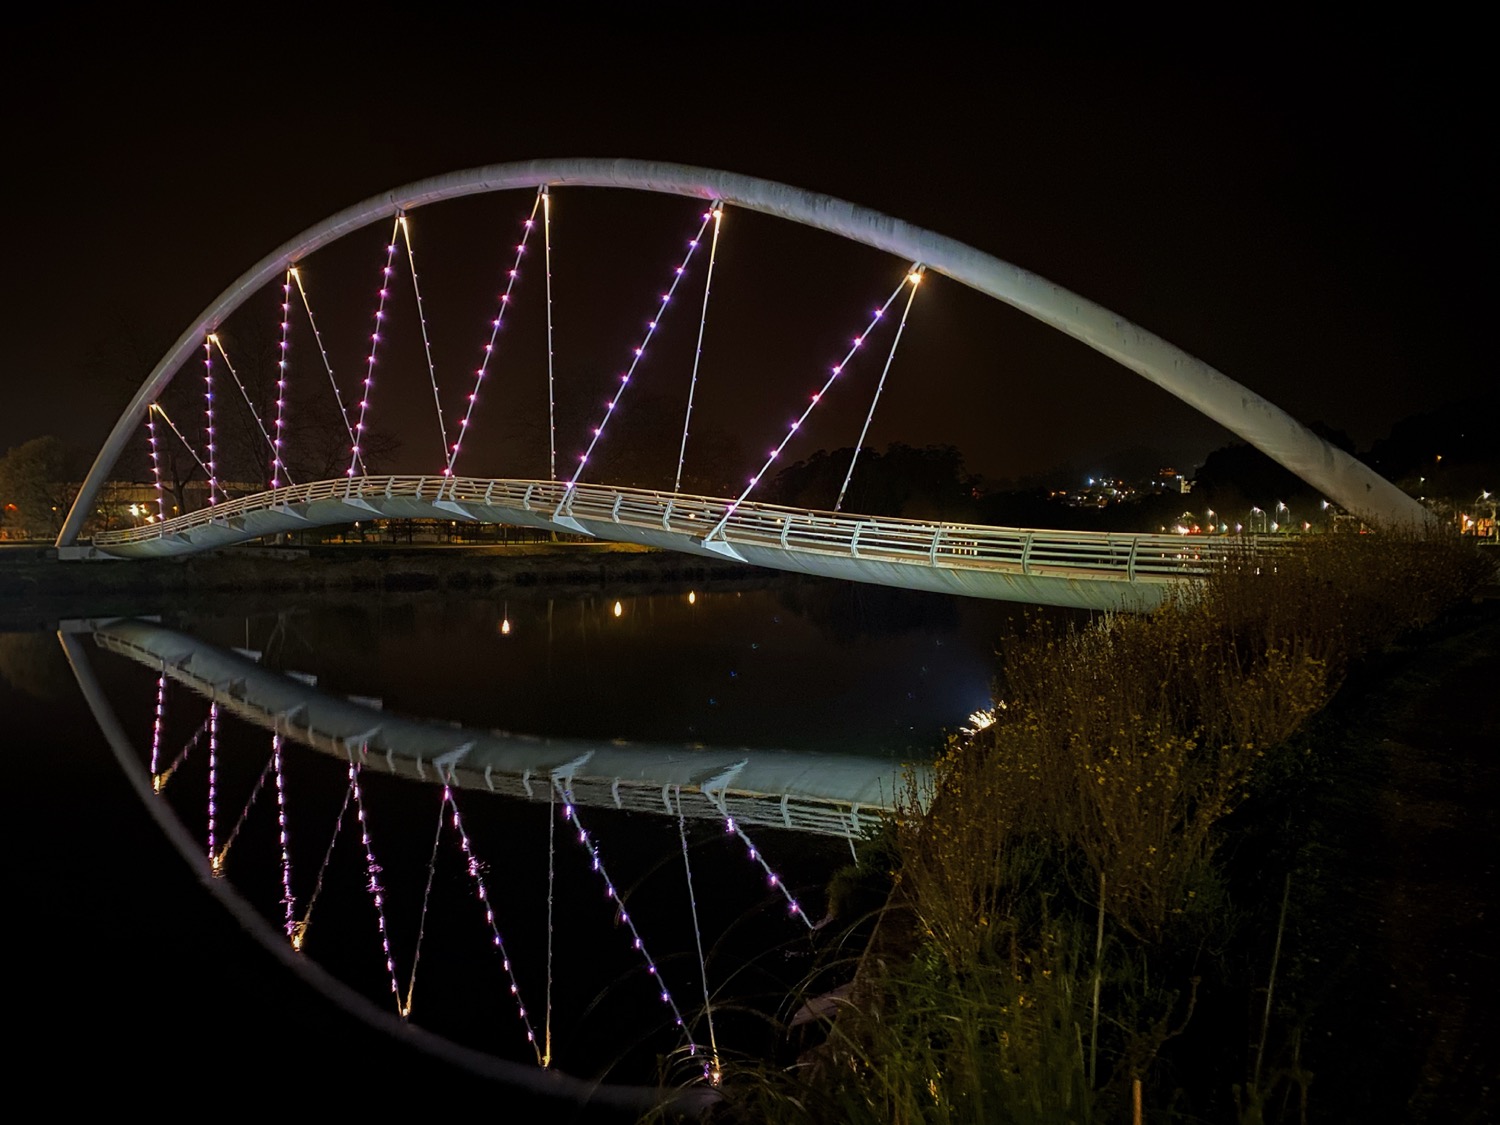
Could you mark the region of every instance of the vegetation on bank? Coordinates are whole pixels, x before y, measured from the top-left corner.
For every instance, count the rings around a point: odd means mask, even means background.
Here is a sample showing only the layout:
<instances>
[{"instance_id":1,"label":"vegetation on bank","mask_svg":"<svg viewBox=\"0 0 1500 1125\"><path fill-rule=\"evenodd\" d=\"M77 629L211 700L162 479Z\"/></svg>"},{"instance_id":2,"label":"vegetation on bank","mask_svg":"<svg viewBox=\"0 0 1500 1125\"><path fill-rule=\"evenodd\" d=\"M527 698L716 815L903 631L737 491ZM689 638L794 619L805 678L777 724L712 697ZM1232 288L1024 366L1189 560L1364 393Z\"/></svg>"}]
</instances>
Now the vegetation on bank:
<instances>
[{"instance_id":1,"label":"vegetation on bank","mask_svg":"<svg viewBox=\"0 0 1500 1125\"><path fill-rule=\"evenodd\" d=\"M1295 1022L1280 1017L1274 1000L1291 869L1247 860L1244 840L1266 834L1262 802L1314 752L1293 736L1331 699L1354 662L1436 617L1493 577L1493 564L1454 538L1311 536L1293 553L1244 557L1195 593L1149 616L1102 616L1080 626L1058 627L1038 619L1003 641L993 724L949 741L929 794L907 793L902 814L866 854L865 892L885 896L850 989L821 1024L817 1044L795 1043L786 1067L732 1069L717 1120L808 1122L1073 1122L1150 1120L1300 1120L1308 1091ZM813 991L835 979L826 967Z\"/></svg>"}]
</instances>

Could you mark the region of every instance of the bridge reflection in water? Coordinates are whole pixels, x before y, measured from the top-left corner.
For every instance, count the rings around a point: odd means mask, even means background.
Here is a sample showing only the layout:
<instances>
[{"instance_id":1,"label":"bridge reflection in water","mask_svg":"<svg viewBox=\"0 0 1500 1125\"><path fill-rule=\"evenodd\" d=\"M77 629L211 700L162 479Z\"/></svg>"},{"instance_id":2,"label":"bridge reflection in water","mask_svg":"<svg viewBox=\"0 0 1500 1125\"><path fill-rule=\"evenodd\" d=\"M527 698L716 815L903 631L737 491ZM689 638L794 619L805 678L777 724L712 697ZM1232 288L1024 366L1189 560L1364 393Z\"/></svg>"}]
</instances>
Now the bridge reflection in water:
<instances>
[{"instance_id":1,"label":"bridge reflection in water","mask_svg":"<svg viewBox=\"0 0 1500 1125\"><path fill-rule=\"evenodd\" d=\"M733 1041L735 1016L715 1015L720 991L754 959L806 940L839 852L891 810L897 794L924 785L925 769L850 755L535 738L392 715L374 701L338 697L295 675L267 670L250 651L228 651L145 620L118 619L65 622L59 634L85 698L122 765L157 820L213 893L284 962L341 1006L471 1070L575 1100L643 1107L663 1097L640 1058L665 1057L686 1109L709 1096L725 1059L747 1049ZM91 666L84 640L156 673L150 757L131 741ZM421 1027L413 1014L419 961L426 979L454 979L452 933L466 923L480 928L491 965L463 963L458 994L436 1003L425 987ZM628 1035L611 1026L615 1057L600 1059L575 1013L599 1006L617 1008L627 995L635 1015ZM546 839L484 855L497 834L481 825L489 817L515 823L528 805L547 815ZM343 936L307 945L314 910L350 912L364 898L364 935L344 922L320 921L319 931ZM201 722L185 740L182 715L204 710L168 699L178 684L209 703ZM380 777L402 791L400 815L369 808ZM285 761L293 743L328 756L315 783L306 764ZM321 823L293 823L313 786L325 790ZM262 844L238 847L234 870L245 891L228 881L230 848L258 822ZM637 1085L605 1085L566 1076L575 1060L583 1072L632 1079ZM441 895L457 882L483 909L456 907ZM508 1056L490 1054L496 1030L516 1025ZM479 999L482 970L508 1014ZM782 995L761 995L762 1023L787 1001ZM579 905L578 896L602 892L609 911ZM753 946L726 970L727 949L747 939ZM331 862L342 832L364 848L343 844L344 863ZM367 971L346 973L335 960L347 955ZM644 838L657 855L644 867L637 853ZM632 1041L637 1058L624 1063L621 1038ZM666 839L681 847L680 859L661 854ZM434 841L430 816L412 811L429 805L439 820ZM789 831L829 842L796 845ZM385 972L367 970L379 947ZM439 1017L446 1010L460 1015L450 1029ZM406 857L391 852L396 840L409 842ZM586 979L592 962L605 972L602 979ZM564 964L554 972L554 936Z\"/></svg>"}]
</instances>

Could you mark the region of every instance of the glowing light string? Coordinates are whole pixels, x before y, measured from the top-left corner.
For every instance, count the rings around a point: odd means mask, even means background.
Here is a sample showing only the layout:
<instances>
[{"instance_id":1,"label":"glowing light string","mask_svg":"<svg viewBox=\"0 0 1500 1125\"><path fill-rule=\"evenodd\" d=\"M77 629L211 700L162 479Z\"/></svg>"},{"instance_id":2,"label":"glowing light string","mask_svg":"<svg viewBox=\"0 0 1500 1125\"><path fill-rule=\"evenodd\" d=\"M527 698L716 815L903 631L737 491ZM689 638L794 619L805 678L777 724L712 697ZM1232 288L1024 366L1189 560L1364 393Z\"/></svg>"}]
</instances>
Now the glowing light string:
<instances>
[{"instance_id":1,"label":"glowing light string","mask_svg":"<svg viewBox=\"0 0 1500 1125\"><path fill-rule=\"evenodd\" d=\"M425 932L425 926L434 879L437 856L442 834L448 800L445 792L438 811L436 830L428 864L426 881L419 919L418 931L415 945L406 995L402 1005L402 1015L409 1017L412 1009L415 981L420 960L420 954Z\"/></svg>"},{"instance_id":2,"label":"glowing light string","mask_svg":"<svg viewBox=\"0 0 1500 1125\"><path fill-rule=\"evenodd\" d=\"M273 753L268 758L252 789L250 794L225 842L217 853L218 864L221 868L226 864L231 848L236 841L263 787L267 777L271 775L275 762L275 741L273 737Z\"/></svg>"},{"instance_id":3,"label":"glowing light string","mask_svg":"<svg viewBox=\"0 0 1500 1125\"><path fill-rule=\"evenodd\" d=\"M681 789L678 785L675 790L678 818L678 825L694 933L703 990L704 1010L710 1039L710 1062L705 1065L704 1076L715 1086L719 1085L722 1074L714 1029L706 966L690 865L686 826L681 796Z\"/></svg>"},{"instance_id":4,"label":"glowing light string","mask_svg":"<svg viewBox=\"0 0 1500 1125\"><path fill-rule=\"evenodd\" d=\"M216 502L218 488L215 470L214 414L212 380L212 335L205 337L204 348L206 423L206 447L207 463L204 467L208 477L209 491L208 505L213 506Z\"/></svg>"},{"instance_id":5,"label":"glowing light string","mask_svg":"<svg viewBox=\"0 0 1500 1125\"><path fill-rule=\"evenodd\" d=\"M234 366L228 356L218 335L211 332L208 338L213 347L217 349L249 409L252 417L274 459L278 456L278 451ZM293 483L288 473L288 483Z\"/></svg>"},{"instance_id":6,"label":"glowing light string","mask_svg":"<svg viewBox=\"0 0 1500 1125\"><path fill-rule=\"evenodd\" d=\"M499 296L499 306L491 323L491 331L488 341L483 348L483 356L480 366L476 369L474 389L468 396L466 412L459 423L459 431L455 441L447 453L447 460L443 475L452 477L461 442L467 435L481 385L486 375L505 313L509 307L513 291L519 277L520 261L526 250L528 241L535 224L535 214L542 200L542 193L540 189L529 216L523 221L523 233L521 241L515 248L515 258L507 274L506 290Z\"/></svg>"},{"instance_id":7,"label":"glowing light string","mask_svg":"<svg viewBox=\"0 0 1500 1125\"><path fill-rule=\"evenodd\" d=\"M400 231L402 215L398 214L390 239L386 247L386 260L382 272L377 309L374 315L374 330L371 334L371 345L366 361L366 373L363 380L358 419L353 429L351 460L346 476L354 477L357 465L368 474L363 464L361 444L364 438L365 422L368 412L378 348L381 338L380 330L385 317L384 308L390 292L389 288L394 272L393 263Z\"/></svg>"},{"instance_id":8,"label":"glowing light string","mask_svg":"<svg viewBox=\"0 0 1500 1125\"><path fill-rule=\"evenodd\" d=\"M527 1012L520 996L519 985L512 968L512 964L496 921L489 894L484 882L481 865L462 823L455 797L450 786L444 785L444 805L452 811L452 824L459 835L469 874L475 885L478 899L484 908L486 920L491 930L492 944L501 957L503 968L509 980L509 991L517 1005L518 1016L525 1030L527 1040L531 1045L539 1065L545 1067L550 1064L550 1046L546 1057L541 1052Z\"/></svg>"},{"instance_id":9,"label":"glowing light string","mask_svg":"<svg viewBox=\"0 0 1500 1125\"><path fill-rule=\"evenodd\" d=\"M343 827L348 808L353 796L353 779L351 775L350 784L346 786L343 801L334 825L333 831L316 878L314 888L302 917L295 925L289 936L294 950L300 951L305 943L307 934L311 923L313 910L320 896L334 849Z\"/></svg>"},{"instance_id":10,"label":"glowing light string","mask_svg":"<svg viewBox=\"0 0 1500 1125\"><path fill-rule=\"evenodd\" d=\"M785 882L769 865L753 842L730 813L721 795L705 794L719 809L725 819L725 833L737 835L746 846L748 858L760 865L767 877L768 885L781 891L788 904L789 913L793 916L800 918L810 930L814 928L814 924L787 887Z\"/></svg>"},{"instance_id":11,"label":"glowing light string","mask_svg":"<svg viewBox=\"0 0 1500 1125\"><path fill-rule=\"evenodd\" d=\"M349 777L366 860L366 886L376 910L380 938L391 989L398 1013L404 1017L395 967L395 961L388 930L384 902L384 890L379 879L382 870L375 857L358 777L359 767L352 762L349 767Z\"/></svg>"},{"instance_id":12,"label":"glowing light string","mask_svg":"<svg viewBox=\"0 0 1500 1125\"><path fill-rule=\"evenodd\" d=\"M551 1066L551 1034L553 959L554 863L556 825L555 806L556 788L549 788L548 845L547 939L544 1044L541 1062L544 1067Z\"/></svg>"},{"instance_id":13,"label":"glowing light string","mask_svg":"<svg viewBox=\"0 0 1500 1125\"><path fill-rule=\"evenodd\" d=\"M165 495L161 477L160 456L158 445L158 439L155 428L155 404L148 408L146 415L146 424L152 469L158 509L157 518L158 522L165 521Z\"/></svg>"},{"instance_id":14,"label":"glowing light string","mask_svg":"<svg viewBox=\"0 0 1500 1125\"><path fill-rule=\"evenodd\" d=\"M217 853L215 836L216 826L216 807L218 706L216 702L210 704L208 725L209 738L207 829L208 860L214 875L222 875L222 861Z\"/></svg>"},{"instance_id":15,"label":"glowing light string","mask_svg":"<svg viewBox=\"0 0 1500 1125\"><path fill-rule=\"evenodd\" d=\"M284 915L284 929L288 937L292 937L296 929L295 908L295 898L292 888L291 864L289 846L289 828L282 757L282 737L277 733L272 740L273 754L272 759L276 785L279 845L281 854L282 900Z\"/></svg>"},{"instance_id":16,"label":"glowing light string","mask_svg":"<svg viewBox=\"0 0 1500 1125\"><path fill-rule=\"evenodd\" d=\"M854 337L850 348L841 361L833 366L830 374L819 391L813 393L809 403L798 418L790 423L787 433L770 453L760 471L750 477L747 485L737 498L728 505L722 517L704 537L704 543L721 535L726 524L737 508L749 495L838 377L864 342L865 338L882 318L908 281L909 276L918 266L914 262L898 285L882 305L874 311L870 321L862 333Z\"/></svg>"},{"instance_id":17,"label":"glowing light string","mask_svg":"<svg viewBox=\"0 0 1500 1125\"><path fill-rule=\"evenodd\" d=\"M402 212L397 218L407 254L411 282L417 310L426 361L429 371L442 443L443 454L446 459L450 453L445 422L425 314L414 256L414 248L410 234L408 217Z\"/></svg>"},{"instance_id":18,"label":"glowing light string","mask_svg":"<svg viewBox=\"0 0 1500 1125\"><path fill-rule=\"evenodd\" d=\"M592 867L604 881L606 895L616 908L618 920L628 928L632 936L632 947L641 954L650 975L658 988L661 1001L670 1008L676 1025L688 1037L688 1051L694 1057L700 1057L700 1050L692 1040L684 1018L662 978L658 967L646 948L642 939L614 884L603 865L598 848L582 825L572 798L571 792L561 780L554 780L561 790L564 803L561 815L576 828L578 842L589 855Z\"/></svg>"},{"instance_id":19,"label":"glowing light string","mask_svg":"<svg viewBox=\"0 0 1500 1125\"><path fill-rule=\"evenodd\" d=\"M723 207L721 202L715 200L710 209L714 224L704 288L702 308L699 325L682 436L673 489L674 494L679 492L695 392L702 355L706 319L717 246L721 230Z\"/></svg>"},{"instance_id":20,"label":"glowing light string","mask_svg":"<svg viewBox=\"0 0 1500 1125\"><path fill-rule=\"evenodd\" d=\"M545 185L541 188L543 202L544 220L545 277L546 285L549 419L549 480L557 480L556 461L556 439L553 330L552 309L550 225L551 201L550 193Z\"/></svg>"},{"instance_id":21,"label":"glowing light string","mask_svg":"<svg viewBox=\"0 0 1500 1125\"><path fill-rule=\"evenodd\" d=\"M196 450L175 424L160 403L153 403L148 412L153 412L161 417L193 458L195 462L204 473L206 478L212 475L209 467L199 456Z\"/></svg>"},{"instance_id":22,"label":"glowing light string","mask_svg":"<svg viewBox=\"0 0 1500 1125\"><path fill-rule=\"evenodd\" d=\"M164 725L166 676L164 660L159 678L158 676L149 771L154 783L157 776L160 749Z\"/></svg>"},{"instance_id":23,"label":"glowing light string","mask_svg":"<svg viewBox=\"0 0 1500 1125\"><path fill-rule=\"evenodd\" d=\"M274 445L271 466L271 485L273 489L280 486L281 471L284 467L282 459L283 435L286 423L287 377L289 363L290 303L292 270L289 266L282 287L280 338L278 348L276 391L276 415L274 423Z\"/></svg>"},{"instance_id":24,"label":"glowing light string","mask_svg":"<svg viewBox=\"0 0 1500 1125\"><path fill-rule=\"evenodd\" d=\"M585 452L580 455L578 467L564 489L563 496L553 514L554 519L561 515L572 496L572 492L586 467L589 458L600 439L646 350L672 297L685 274L687 266L698 248L703 234L712 218L713 211L705 211L702 216L702 221L695 236L689 240L687 252L682 261L675 269L667 292L662 295L655 315L647 323L647 331L639 344L634 348L630 367L619 376L620 386L606 404L606 411L598 426L592 430L592 438Z\"/></svg>"},{"instance_id":25,"label":"glowing light string","mask_svg":"<svg viewBox=\"0 0 1500 1125\"><path fill-rule=\"evenodd\" d=\"M195 732L183 746L167 769L153 777L153 787L156 792L161 792L170 778L175 772L186 760L191 751L195 748L208 728L209 718L206 716Z\"/></svg>"},{"instance_id":26,"label":"glowing light string","mask_svg":"<svg viewBox=\"0 0 1500 1125\"><path fill-rule=\"evenodd\" d=\"M353 428L325 346L310 306L310 302L299 267L294 266L288 271L295 282L312 331L320 353L340 414L348 435L351 447L358 445ZM363 458L358 458L361 464Z\"/></svg>"},{"instance_id":27,"label":"glowing light string","mask_svg":"<svg viewBox=\"0 0 1500 1125\"><path fill-rule=\"evenodd\" d=\"M840 511L856 464L900 341L924 270L918 263L907 278L911 285L898 328L893 339L864 423L854 448L849 467L841 487L833 511Z\"/></svg>"}]
</instances>

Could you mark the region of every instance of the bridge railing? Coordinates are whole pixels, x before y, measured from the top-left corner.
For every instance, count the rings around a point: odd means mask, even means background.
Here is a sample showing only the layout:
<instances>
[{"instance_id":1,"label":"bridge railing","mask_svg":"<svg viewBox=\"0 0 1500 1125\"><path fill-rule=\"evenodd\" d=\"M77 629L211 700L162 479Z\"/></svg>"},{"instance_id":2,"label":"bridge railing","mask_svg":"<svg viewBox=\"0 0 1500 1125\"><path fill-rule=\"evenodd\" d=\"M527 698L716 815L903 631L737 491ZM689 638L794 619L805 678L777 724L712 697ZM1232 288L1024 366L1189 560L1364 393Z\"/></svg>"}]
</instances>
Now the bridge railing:
<instances>
[{"instance_id":1,"label":"bridge railing","mask_svg":"<svg viewBox=\"0 0 1500 1125\"><path fill-rule=\"evenodd\" d=\"M724 499L639 489L548 481L430 476L380 476L317 481L237 498L156 524L97 535L94 544L104 547L186 535L199 528L221 526L250 531L244 520L257 512L285 511L323 501L352 502L358 511L379 519L375 501L403 498L428 502L461 518L485 518L473 508L520 510L549 519L556 513L580 521L670 532L703 542L709 534L739 548L767 548L954 569L1010 569L1026 574L1072 574L1128 580L1162 580L1200 574L1244 551L1246 541L1172 535L1139 535L1075 531L1044 531L853 515L757 503L734 504Z\"/></svg>"}]
</instances>

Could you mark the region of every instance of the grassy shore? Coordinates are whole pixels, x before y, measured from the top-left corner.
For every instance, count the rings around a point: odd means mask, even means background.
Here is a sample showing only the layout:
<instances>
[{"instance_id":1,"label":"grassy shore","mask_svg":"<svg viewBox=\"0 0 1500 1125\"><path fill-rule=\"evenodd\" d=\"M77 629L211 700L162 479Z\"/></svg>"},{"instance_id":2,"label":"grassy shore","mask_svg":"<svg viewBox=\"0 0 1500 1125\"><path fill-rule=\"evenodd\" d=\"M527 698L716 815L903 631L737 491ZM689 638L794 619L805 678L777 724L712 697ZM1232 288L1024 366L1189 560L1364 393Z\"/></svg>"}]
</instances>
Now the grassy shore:
<instances>
[{"instance_id":1,"label":"grassy shore","mask_svg":"<svg viewBox=\"0 0 1500 1125\"><path fill-rule=\"evenodd\" d=\"M1494 993L1496 724L1491 696L1500 676L1500 612L1473 599L1491 568L1461 543L1328 537L1274 563L1248 556L1195 596L1148 617L1103 616L1080 628L1034 624L1003 643L994 725L950 741L929 804L913 800L851 883L890 891L851 987L813 1040L789 1038L786 1070L751 1066L730 1082L721 1118L750 1121L989 1122L1201 1121L1484 1121L1495 1109L1496 1022L1483 998ZM836 980L837 968L808 982L819 990Z\"/></svg>"}]
</instances>

